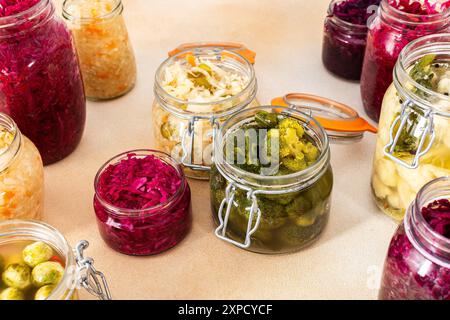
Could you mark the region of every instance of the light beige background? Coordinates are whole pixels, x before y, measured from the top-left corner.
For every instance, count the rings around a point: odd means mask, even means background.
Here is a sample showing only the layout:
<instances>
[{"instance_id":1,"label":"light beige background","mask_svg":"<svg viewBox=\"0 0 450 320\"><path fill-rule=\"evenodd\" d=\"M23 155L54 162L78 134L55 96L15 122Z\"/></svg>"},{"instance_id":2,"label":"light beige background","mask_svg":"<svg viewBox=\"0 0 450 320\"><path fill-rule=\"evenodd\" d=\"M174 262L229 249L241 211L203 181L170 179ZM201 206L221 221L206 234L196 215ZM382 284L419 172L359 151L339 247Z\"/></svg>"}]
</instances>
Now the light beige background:
<instances>
[{"instance_id":1,"label":"light beige background","mask_svg":"<svg viewBox=\"0 0 450 320\"><path fill-rule=\"evenodd\" d=\"M305 92L326 96L353 106L363 113L358 84L341 81L326 72L321 62L322 28L329 0L193 0L189 1L169 0L124 0L126 20L136 53L138 66L138 82L136 88L124 98L105 103L88 103L88 121L83 141L75 153L60 163L46 168L46 207L45 220L60 229L73 245L79 240L86 239L92 244L87 253L94 258L96 267L107 275L113 297L117 299L376 299L378 279L390 239L396 227L395 223L380 213L372 202L369 185L375 137L369 134L361 143L353 145L336 145L331 148L335 179L331 219L326 231L315 245L297 254L278 256L257 255L237 249L215 238L209 204L209 187L207 183L192 181L194 225L188 238L174 249L158 256L140 258L121 255L108 248L98 234L92 203L94 177L99 167L112 156L131 149L153 147L151 106L154 73L169 51L182 42L208 40L241 41L257 52L256 70L259 82L259 100L266 104L275 96L290 92ZM81 293L82 298L91 299L87 293Z\"/></svg>"}]
</instances>

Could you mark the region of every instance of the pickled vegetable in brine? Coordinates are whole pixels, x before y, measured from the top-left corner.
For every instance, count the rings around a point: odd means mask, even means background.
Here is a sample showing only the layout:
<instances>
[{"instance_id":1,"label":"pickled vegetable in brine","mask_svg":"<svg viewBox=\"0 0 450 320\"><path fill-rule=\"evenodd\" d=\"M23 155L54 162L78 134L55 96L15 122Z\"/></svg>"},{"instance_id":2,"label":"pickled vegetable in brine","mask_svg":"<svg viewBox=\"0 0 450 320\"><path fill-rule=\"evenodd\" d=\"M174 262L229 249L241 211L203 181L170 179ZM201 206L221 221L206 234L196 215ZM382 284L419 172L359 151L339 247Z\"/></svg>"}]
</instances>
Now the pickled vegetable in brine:
<instances>
[{"instance_id":1,"label":"pickled vegetable in brine","mask_svg":"<svg viewBox=\"0 0 450 320\"><path fill-rule=\"evenodd\" d=\"M1 275L0 284L0 300L46 300L52 293L58 285L64 275L65 269L64 258L52 247L48 244L40 241L14 241L5 243L0 245L0 271Z\"/></svg>"}]
</instances>

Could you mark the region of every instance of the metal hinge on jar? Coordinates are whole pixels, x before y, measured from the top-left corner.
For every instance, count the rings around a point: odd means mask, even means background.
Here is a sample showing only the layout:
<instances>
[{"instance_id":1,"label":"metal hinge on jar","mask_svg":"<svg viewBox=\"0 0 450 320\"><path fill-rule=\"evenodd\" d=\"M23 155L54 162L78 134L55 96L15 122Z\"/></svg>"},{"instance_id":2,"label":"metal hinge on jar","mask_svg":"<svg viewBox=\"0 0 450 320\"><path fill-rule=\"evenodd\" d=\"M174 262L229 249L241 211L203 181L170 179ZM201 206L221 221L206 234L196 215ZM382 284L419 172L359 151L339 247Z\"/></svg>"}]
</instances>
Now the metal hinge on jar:
<instances>
[{"instance_id":1,"label":"metal hinge on jar","mask_svg":"<svg viewBox=\"0 0 450 320\"><path fill-rule=\"evenodd\" d=\"M84 257L84 250L88 248L89 244L87 241L82 241L78 243L75 249L76 262L78 266L79 277L78 278L78 284L86 290L91 294L102 300L110 300L112 299L106 279L103 273L95 269L93 259L88 257Z\"/></svg>"},{"instance_id":2,"label":"metal hinge on jar","mask_svg":"<svg viewBox=\"0 0 450 320\"><path fill-rule=\"evenodd\" d=\"M384 147L384 154L393 161L409 169L417 169L420 163L420 158L426 154L431 148L435 139L435 134L433 120L434 115L432 110L424 110L420 109L420 113L415 109L419 108L409 100L402 105L402 110L399 116L394 121L390 129L390 143ZM414 151L414 159L409 163L395 155L400 138L407 125L411 121L416 122L413 132L408 133L410 137L419 141ZM427 137L430 140L427 142Z\"/></svg>"}]
</instances>

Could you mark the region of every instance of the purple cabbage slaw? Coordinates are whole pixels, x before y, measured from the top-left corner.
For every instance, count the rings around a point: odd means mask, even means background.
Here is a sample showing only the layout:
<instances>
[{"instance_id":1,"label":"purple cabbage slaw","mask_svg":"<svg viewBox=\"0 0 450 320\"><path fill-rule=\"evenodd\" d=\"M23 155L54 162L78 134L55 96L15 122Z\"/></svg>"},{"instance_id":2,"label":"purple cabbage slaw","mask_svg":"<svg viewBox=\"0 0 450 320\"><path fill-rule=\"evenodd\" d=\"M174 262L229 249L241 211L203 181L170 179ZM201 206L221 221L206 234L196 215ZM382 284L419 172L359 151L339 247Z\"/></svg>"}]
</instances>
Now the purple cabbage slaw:
<instances>
[{"instance_id":1,"label":"purple cabbage slaw","mask_svg":"<svg viewBox=\"0 0 450 320\"><path fill-rule=\"evenodd\" d=\"M378 6L381 0L344 0L335 4L332 11L335 16L344 21L357 25L366 25L367 21L374 13L367 9L371 6Z\"/></svg>"},{"instance_id":2,"label":"purple cabbage slaw","mask_svg":"<svg viewBox=\"0 0 450 320\"><path fill-rule=\"evenodd\" d=\"M5 17L17 14L29 9L38 3L41 0L0 0L0 17Z\"/></svg>"}]
</instances>

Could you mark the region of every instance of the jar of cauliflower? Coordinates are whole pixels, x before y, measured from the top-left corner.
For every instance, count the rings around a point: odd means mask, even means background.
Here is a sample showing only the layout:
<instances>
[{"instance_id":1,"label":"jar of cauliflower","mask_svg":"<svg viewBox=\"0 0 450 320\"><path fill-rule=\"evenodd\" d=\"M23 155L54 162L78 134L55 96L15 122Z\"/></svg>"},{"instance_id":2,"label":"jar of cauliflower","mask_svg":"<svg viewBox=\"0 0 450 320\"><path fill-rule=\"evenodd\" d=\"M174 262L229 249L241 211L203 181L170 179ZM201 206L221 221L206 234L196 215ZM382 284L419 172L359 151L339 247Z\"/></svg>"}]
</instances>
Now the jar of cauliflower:
<instances>
[{"instance_id":1,"label":"jar of cauliflower","mask_svg":"<svg viewBox=\"0 0 450 320\"><path fill-rule=\"evenodd\" d=\"M256 54L239 44L227 43L196 43L182 45L169 54L170 58L164 61L157 71L154 90L155 94L155 101L153 105L153 123L154 137L157 148L169 154L174 158L181 162L188 177L199 179L209 179L211 160L213 136L213 129L233 114L249 106L257 106L256 96L257 83L252 63Z\"/></svg>"},{"instance_id":2,"label":"jar of cauliflower","mask_svg":"<svg viewBox=\"0 0 450 320\"><path fill-rule=\"evenodd\" d=\"M378 207L388 215L397 220L403 219L405 210L414 199L421 188L430 181L437 178L450 175L450 34L437 34L421 38L409 44L402 52L394 70L394 82L389 88L384 96L375 156L372 180L372 188Z\"/></svg>"},{"instance_id":3,"label":"jar of cauliflower","mask_svg":"<svg viewBox=\"0 0 450 320\"><path fill-rule=\"evenodd\" d=\"M44 173L42 160L38 151L34 145L29 139L22 135L17 126L11 118L0 112L0 220L13 219L39 219L42 213L44 196Z\"/></svg>"}]
</instances>

